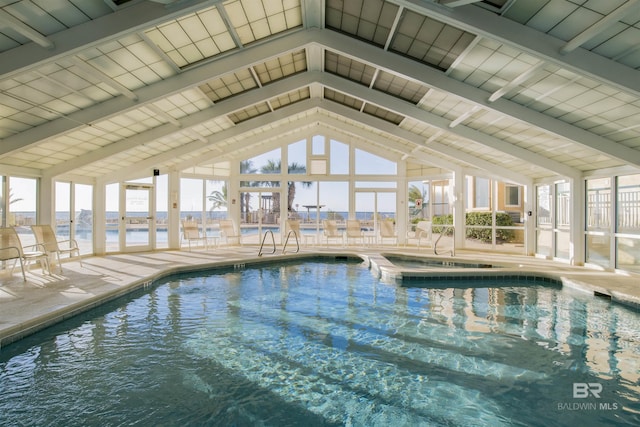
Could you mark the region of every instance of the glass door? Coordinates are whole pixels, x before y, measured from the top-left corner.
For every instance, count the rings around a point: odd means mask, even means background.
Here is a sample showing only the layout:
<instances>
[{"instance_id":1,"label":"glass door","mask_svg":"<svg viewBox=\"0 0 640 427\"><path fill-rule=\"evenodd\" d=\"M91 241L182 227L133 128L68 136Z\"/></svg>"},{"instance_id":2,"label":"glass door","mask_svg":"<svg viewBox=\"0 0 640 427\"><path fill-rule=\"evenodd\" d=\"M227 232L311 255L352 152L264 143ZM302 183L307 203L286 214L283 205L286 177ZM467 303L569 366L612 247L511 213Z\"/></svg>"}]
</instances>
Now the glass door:
<instances>
[{"instance_id":1,"label":"glass door","mask_svg":"<svg viewBox=\"0 0 640 427\"><path fill-rule=\"evenodd\" d=\"M277 187L270 190L266 189L258 190L240 191L241 209L241 227L240 231L242 235L243 243L254 244L260 244L264 237L264 234L271 230L277 243L280 241L280 226L281 222L282 208L280 204L281 198L281 193ZM286 220L286 212L285 215L282 221ZM269 238L268 243L272 242Z\"/></svg>"},{"instance_id":2,"label":"glass door","mask_svg":"<svg viewBox=\"0 0 640 427\"><path fill-rule=\"evenodd\" d=\"M378 239L381 221L391 221L395 229L396 205L396 193L395 189L391 190L385 189L373 189L371 190L356 190L355 197L355 219L361 220L361 226L369 243L375 243Z\"/></svg>"},{"instance_id":3,"label":"glass door","mask_svg":"<svg viewBox=\"0 0 640 427\"><path fill-rule=\"evenodd\" d=\"M120 215L121 219L120 228L120 247L123 252L142 251L148 251L153 249L155 241L155 226L153 212L154 187L150 184L128 183L123 183L121 192Z\"/></svg>"}]
</instances>

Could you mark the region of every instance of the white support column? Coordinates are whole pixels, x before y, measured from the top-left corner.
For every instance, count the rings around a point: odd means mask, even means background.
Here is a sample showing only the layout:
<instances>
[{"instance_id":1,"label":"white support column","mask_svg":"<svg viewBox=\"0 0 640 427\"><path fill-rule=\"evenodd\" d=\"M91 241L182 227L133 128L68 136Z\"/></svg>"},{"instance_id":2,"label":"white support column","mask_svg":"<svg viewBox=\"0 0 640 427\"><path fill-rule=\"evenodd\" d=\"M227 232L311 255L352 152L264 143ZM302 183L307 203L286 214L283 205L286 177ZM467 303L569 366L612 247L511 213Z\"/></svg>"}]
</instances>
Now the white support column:
<instances>
[{"instance_id":1,"label":"white support column","mask_svg":"<svg viewBox=\"0 0 640 427\"><path fill-rule=\"evenodd\" d=\"M434 199L435 201L434 193L435 195L434 190L433 180L431 178L429 181L428 179L429 191L429 201L428 205L427 210L429 221L433 221L434 213Z\"/></svg>"},{"instance_id":2,"label":"white support column","mask_svg":"<svg viewBox=\"0 0 640 427\"><path fill-rule=\"evenodd\" d=\"M465 222L465 216L463 194L464 196L464 174L461 169L453 170L453 186L450 190L450 202L453 201L453 222L455 230L455 248L464 248Z\"/></svg>"},{"instance_id":3,"label":"white support column","mask_svg":"<svg viewBox=\"0 0 640 427\"><path fill-rule=\"evenodd\" d=\"M229 180L228 195L228 218L233 219L236 223L239 228L240 226L240 221L241 217L240 206L239 180L238 175L239 171L238 168L239 162L235 160L231 160L231 172Z\"/></svg>"},{"instance_id":4,"label":"white support column","mask_svg":"<svg viewBox=\"0 0 640 427\"><path fill-rule=\"evenodd\" d=\"M175 170L171 170L168 174L168 187L169 199L168 222L168 248L176 250L180 248L180 206L179 202L180 198L180 176L179 172Z\"/></svg>"},{"instance_id":5,"label":"white support column","mask_svg":"<svg viewBox=\"0 0 640 427\"><path fill-rule=\"evenodd\" d=\"M491 202L492 224L492 246L491 250L496 250L497 234L497 219L496 219L498 207L498 182L495 178L490 180L491 186Z\"/></svg>"},{"instance_id":6,"label":"white support column","mask_svg":"<svg viewBox=\"0 0 640 427\"><path fill-rule=\"evenodd\" d=\"M355 167L356 163L355 158L356 154L353 144L349 144L349 168L348 191L348 219L355 219L356 201L354 176L355 174Z\"/></svg>"},{"instance_id":7,"label":"white support column","mask_svg":"<svg viewBox=\"0 0 640 427\"><path fill-rule=\"evenodd\" d=\"M532 184L526 186L524 197L525 197L524 204L525 213L524 217L525 225L524 223L525 231L525 250L526 255L531 256L535 255L536 239L536 235L537 209L536 211L537 199L536 186Z\"/></svg>"},{"instance_id":8,"label":"white support column","mask_svg":"<svg viewBox=\"0 0 640 427\"><path fill-rule=\"evenodd\" d=\"M406 242L406 238L408 227L407 223L409 214L408 207L408 183L406 161L400 161L396 164L398 168L397 173L400 178L397 181L396 206L396 231L398 238L398 243L403 246Z\"/></svg>"},{"instance_id":9,"label":"white support column","mask_svg":"<svg viewBox=\"0 0 640 427\"><path fill-rule=\"evenodd\" d=\"M49 224L55 226L55 203L54 199L55 195L55 187L53 179L50 177L42 177L39 179L38 190L38 199L39 201L37 211L36 222L39 224Z\"/></svg>"},{"instance_id":10,"label":"white support column","mask_svg":"<svg viewBox=\"0 0 640 427\"><path fill-rule=\"evenodd\" d=\"M97 181L94 187L94 201L93 236L93 241L94 253L97 255L104 255L106 252L106 187L105 182Z\"/></svg>"},{"instance_id":11,"label":"white support column","mask_svg":"<svg viewBox=\"0 0 640 427\"><path fill-rule=\"evenodd\" d=\"M585 181L581 178L574 178L570 180L571 201L572 199L570 217L571 215L570 238L570 263L573 265L583 265L585 257L585 236L584 232L585 224L584 214L585 208Z\"/></svg>"}]
</instances>

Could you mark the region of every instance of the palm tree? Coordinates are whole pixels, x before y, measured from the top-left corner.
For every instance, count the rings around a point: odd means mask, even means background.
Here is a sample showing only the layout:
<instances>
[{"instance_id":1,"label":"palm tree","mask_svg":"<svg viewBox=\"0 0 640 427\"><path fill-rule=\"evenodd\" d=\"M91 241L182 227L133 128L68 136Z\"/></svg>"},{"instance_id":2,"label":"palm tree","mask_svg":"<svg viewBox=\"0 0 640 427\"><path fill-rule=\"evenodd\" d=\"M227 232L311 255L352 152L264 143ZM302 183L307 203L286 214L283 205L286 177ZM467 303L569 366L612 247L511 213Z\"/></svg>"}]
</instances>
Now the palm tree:
<instances>
[{"instance_id":1,"label":"palm tree","mask_svg":"<svg viewBox=\"0 0 640 427\"><path fill-rule=\"evenodd\" d=\"M266 174L277 174L281 172L281 160L269 160L261 169L261 173ZM287 211L289 212L293 211L293 203L296 191L296 183L292 181L287 182L288 200ZM288 165L288 174L301 174L306 173L306 167L298 163L294 162ZM280 200L279 193L273 193L273 205L275 213L280 211ZM303 187L308 188L312 185L312 182L304 181L302 183ZM266 185L275 187L279 185L278 181L273 182L267 182Z\"/></svg>"},{"instance_id":2,"label":"palm tree","mask_svg":"<svg viewBox=\"0 0 640 427\"><path fill-rule=\"evenodd\" d=\"M1 227L4 223L5 198L1 193L0 195L0 225ZM8 200L9 198L9 205L16 203L23 200L22 198L14 198L12 193L12 189L9 189Z\"/></svg>"},{"instance_id":3,"label":"palm tree","mask_svg":"<svg viewBox=\"0 0 640 427\"><path fill-rule=\"evenodd\" d=\"M281 161L268 160L266 164L262 166L260 170L262 174L279 174L281 171ZM280 194L281 193L277 192L272 193L273 207L273 212L280 213ZM270 187L279 187L280 181L264 181L262 185Z\"/></svg>"},{"instance_id":4,"label":"palm tree","mask_svg":"<svg viewBox=\"0 0 640 427\"><path fill-rule=\"evenodd\" d=\"M244 217L246 220L249 216L250 210L250 201L251 195L249 192L245 192L243 197L240 198L240 209L241 213L244 213ZM240 174L253 174L257 172L257 169L253 165L252 160L244 160L240 162ZM254 186L257 184L253 181L251 182L241 182L241 186Z\"/></svg>"},{"instance_id":5,"label":"palm tree","mask_svg":"<svg viewBox=\"0 0 640 427\"><path fill-rule=\"evenodd\" d=\"M412 217L418 214L422 214L423 210L422 210L425 205L423 202L423 207L419 209L415 207L416 203L416 200L421 199L425 202L427 198L427 192L424 190L422 190L415 185L410 185L408 192L408 197L409 201L413 203L414 207L414 211L412 213ZM424 216L420 215L422 217Z\"/></svg>"},{"instance_id":6,"label":"palm tree","mask_svg":"<svg viewBox=\"0 0 640 427\"><path fill-rule=\"evenodd\" d=\"M228 208L228 192L226 182L220 190L214 190L207 196L207 200L213 202L210 209L210 213L217 209L222 208Z\"/></svg>"},{"instance_id":7,"label":"palm tree","mask_svg":"<svg viewBox=\"0 0 640 427\"><path fill-rule=\"evenodd\" d=\"M289 212L293 211L293 203L296 193L296 189L295 182L290 181L288 184L288 210ZM306 173L306 166L294 162L288 165L288 174L301 174ZM312 186L312 182L308 181L302 181L303 188L308 188Z\"/></svg>"},{"instance_id":8,"label":"palm tree","mask_svg":"<svg viewBox=\"0 0 640 427\"><path fill-rule=\"evenodd\" d=\"M24 200L21 198L14 198L12 193L12 189L9 189L9 204L13 204L15 203ZM4 208L5 200L2 194L0 194L0 209L2 209Z\"/></svg>"}]
</instances>

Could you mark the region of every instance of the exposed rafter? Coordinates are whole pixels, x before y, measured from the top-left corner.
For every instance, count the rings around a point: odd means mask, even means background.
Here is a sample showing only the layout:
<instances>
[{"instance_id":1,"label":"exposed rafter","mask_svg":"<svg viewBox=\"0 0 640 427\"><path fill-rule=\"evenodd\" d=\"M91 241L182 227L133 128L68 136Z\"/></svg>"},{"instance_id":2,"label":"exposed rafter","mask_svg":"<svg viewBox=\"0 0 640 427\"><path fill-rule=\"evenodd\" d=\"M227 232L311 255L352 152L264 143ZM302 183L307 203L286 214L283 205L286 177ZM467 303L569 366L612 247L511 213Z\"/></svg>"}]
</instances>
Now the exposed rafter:
<instances>
[{"instance_id":1,"label":"exposed rafter","mask_svg":"<svg viewBox=\"0 0 640 427\"><path fill-rule=\"evenodd\" d=\"M388 72L438 89L446 93L450 93L482 107L546 130L552 133L625 162L640 166L640 151L629 148L623 145L599 136L570 124L538 112L506 99L499 99L492 103L488 101L490 94L483 90L469 85L449 77L430 67L421 65L416 62L389 52L382 51L374 46L353 39L338 33L326 31L316 37L316 41L328 49L372 66L381 68Z\"/></svg>"},{"instance_id":2,"label":"exposed rafter","mask_svg":"<svg viewBox=\"0 0 640 427\"><path fill-rule=\"evenodd\" d=\"M640 79L638 79L636 70L584 49L577 48L565 56L560 51L565 44L564 41L554 37L500 16L490 11L477 7L467 7L449 8L432 2L420 0L388 0L393 3L427 15L432 18L478 35L502 42L507 45L529 53L538 58L580 74L589 76L624 91L629 91L640 97Z\"/></svg>"},{"instance_id":3,"label":"exposed rafter","mask_svg":"<svg viewBox=\"0 0 640 427\"><path fill-rule=\"evenodd\" d=\"M56 45L48 38L41 34L3 10L0 9L0 26L5 26L13 30L40 46L49 49L53 49Z\"/></svg>"},{"instance_id":4,"label":"exposed rafter","mask_svg":"<svg viewBox=\"0 0 640 427\"><path fill-rule=\"evenodd\" d=\"M586 42L617 22L626 16L635 12L640 5L639 0L628 0L628 1L576 36L565 44L561 49L561 53L566 54L576 49Z\"/></svg>"},{"instance_id":5,"label":"exposed rafter","mask_svg":"<svg viewBox=\"0 0 640 427\"><path fill-rule=\"evenodd\" d=\"M24 131L19 135L4 139L0 147L0 157L7 154L56 137L63 134L93 123L98 122L117 114L123 114L148 103L156 101L211 80L213 76L219 76L236 71L281 55L285 53L299 50L310 44L314 36L315 32L300 31L291 33L286 36L263 43L256 43L234 54L188 70L179 75L168 78L152 85L143 87L132 92L138 97L138 103L134 104L130 100L120 97L115 98L71 114L63 118L51 121L34 128Z\"/></svg>"},{"instance_id":6,"label":"exposed rafter","mask_svg":"<svg viewBox=\"0 0 640 427\"><path fill-rule=\"evenodd\" d=\"M503 152L564 176L576 178L582 175L579 171L562 163L553 160L541 155L516 146L510 143L461 125L450 128L450 122L446 119L416 107L412 104L378 91L372 91L361 85L332 75L323 75L321 80L324 85L340 92L347 93L357 98L438 128L452 133L466 139ZM433 147L432 143L429 147Z\"/></svg>"},{"instance_id":7,"label":"exposed rafter","mask_svg":"<svg viewBox=\"0 0 640 427\"><path fill-rule=\"evenodd\" d=\"M47 37L55 47L51 49L44 49L36 44L28 44L0 53L0 75L6 77L20 73L28 67L34 67L76 53L80 50L103 43L132 32L144 30L152 26L200 9L207 5L212 5L211 0L192 0L177 3L168 8L161 4L150 2L141 2L105 16L101 17L53 34Z\"/></svg>"}]
</instances>

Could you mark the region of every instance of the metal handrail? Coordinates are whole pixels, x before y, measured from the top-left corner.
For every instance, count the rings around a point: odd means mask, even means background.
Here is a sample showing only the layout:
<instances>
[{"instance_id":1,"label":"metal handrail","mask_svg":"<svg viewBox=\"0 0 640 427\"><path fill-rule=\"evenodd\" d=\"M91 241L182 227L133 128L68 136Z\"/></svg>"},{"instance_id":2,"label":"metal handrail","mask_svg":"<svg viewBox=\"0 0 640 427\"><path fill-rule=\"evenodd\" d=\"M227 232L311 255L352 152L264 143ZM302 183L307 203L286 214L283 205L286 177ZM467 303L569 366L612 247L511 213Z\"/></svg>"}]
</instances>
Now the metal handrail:
<instances>
[{"instance_id":1,"label":"metal handrail","mask_svg":"<svg viewBox=\"0 0 640 427\"><path fill-rule=\"evenodd\" d=\"M262 251L267 235L271 235L273 249L271 253L273 253L272 254L276 252L276 248L274 235L272 231L271 230L267 230L264 235L261 243L258 255L259 257L262 256Z\"/></svg>"},{"instance_id":2,"label":"metal handrail","mask_svg":"<svg viewBox=\"0 0 640 427\"><path fill-rule=\"evenodd\" d=\"M453 232L453 244L451 249L450 250L451 256L455 256L455 227L452 225L444 225L440 232L440 234L433 247L434 253L436 255L440 255L437 251L437 247L438 243L444 234L445 234L444 231L450 228Z\"/></svg>"},{"instance_id":3,"label":"metal handrail","mask_svg":"<svg viewBox=\"0 0 640 427\"><path fill-rule=\"evenodd\" d=\"M294 230L290 230L287 235L284 246L283 245L282 253L285 254L287 245L290 237L293 232L293 236L294 235L297 248L296 249L294 253L298 253L300 249L298 237L297 232Z\"/></svg>"}]
</instances>

